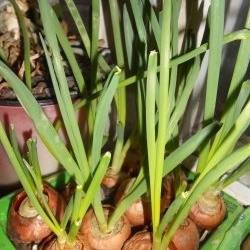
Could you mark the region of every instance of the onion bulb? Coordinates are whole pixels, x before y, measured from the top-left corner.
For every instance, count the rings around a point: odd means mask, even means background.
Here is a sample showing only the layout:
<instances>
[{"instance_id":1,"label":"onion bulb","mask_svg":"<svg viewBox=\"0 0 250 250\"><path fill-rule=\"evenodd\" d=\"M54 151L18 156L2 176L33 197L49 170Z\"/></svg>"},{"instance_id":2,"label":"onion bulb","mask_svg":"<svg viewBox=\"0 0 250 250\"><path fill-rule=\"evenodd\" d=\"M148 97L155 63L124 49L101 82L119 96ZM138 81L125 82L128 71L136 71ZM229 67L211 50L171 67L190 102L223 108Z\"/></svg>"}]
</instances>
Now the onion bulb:
<instances>
[{"instance_id":1,"label":"onion bulb","mask_svg":"<svg viewBox=\"0 0 250 250\"><path fill-rule=\"evenodd\" d=\"M77 237L75 241L76 242L70 243L65 240L60 240L54 235L50 235L52 236L47 237L39 247L39 250L88 250L84 245L83 241L81 241L81 239Z\"/></svg>"},{"instance_id":2,"label":"onion bulb","mask_svg":"<svg viewBox=\"0 0 250 250\"><path fill-rule=\"evenodd\" d=\"M86 247L89 247L90 249L107 250L121 250L124 243L130 235L131 231L131 228L127 219L125 215L116 223L114 228L111 231L104 233L100 231L98 223L93 210L91 207L83 219L82 224L80 230L81 235L82 233L82 238L86 244ZM113 210L112 206L105 206L104 209L105 216L108 217Z\"/></svg>"},{"instance_id":3,"label":"onion bulb","mask_svg":"<svg viewBox=\"0 0 250 250\"><path fill-rule=\"evenodd\" d=\"M152 219L151 204L150 194L146 193L141 196L141 197L137 199L129 206L125 212L125 214L129 221L132 227L133 226L143 226L149 223L151 223ZM129 190L133 184L136 178L128 178L130 179L125 179L121 184L117 190L115 197L115 204L118 204L127 194ZM170 202L169 195L169 193L165 192L164 192L162 196L161 203L161 212L164 212L165 210L168 206Z\"/></svg>"},{"instance_id":4,"label":"onion bulb","mask_svg":"<svg viewBox=\"0 0 250 250\"><path fill-rule=\"evenodd\" d=\"M195 224L190 218L186 218L176 231L171 240L169 246L169 250L194 250L198 249L199 245L199 233L198 229Z\"/></svg>"},{"instance_id":5,"label":"onion bulb","mask_svg":"<svg viewBox=\"0 0 250 250\"><path fill-rule=\"evenodd\" d=\"M192 207L189 213L189 217L194 221L198 228L202 229L209 230L216 228L224 219L226 214L226 207L224 202L221 196L215 191L211 188L207 191L206 191Z\"/></svg>"},{"instance_id":6,"label":"onion bulb","mask_svg":"<svg viewBox=\"0 0 250 250\"><path fill-rule=\"evenodd\" d=\"M138 232L132 237L127 241L125 243L122 249L123 250L151 250L152 248L152 235L150 232L146 231L142 231Z\"/></svg>"},{"instance_id":7,"label":"onion bulb","mask_svg":"<svg viewBox=\"0 0 250 250\"><path fill-rule=\"evenodd\" d=\"M52 233L50 229L37 212L30 201L25 191L21 191L14 199L11 205L8 218L8 222L7 233L9 237L15 245L22 244L38 243ZM61 195L51 187L44 183L44 194L48 202L49 207L58 220L61 219L65 209L65 204L63 199Z\"/></svg>"}]
</instances>

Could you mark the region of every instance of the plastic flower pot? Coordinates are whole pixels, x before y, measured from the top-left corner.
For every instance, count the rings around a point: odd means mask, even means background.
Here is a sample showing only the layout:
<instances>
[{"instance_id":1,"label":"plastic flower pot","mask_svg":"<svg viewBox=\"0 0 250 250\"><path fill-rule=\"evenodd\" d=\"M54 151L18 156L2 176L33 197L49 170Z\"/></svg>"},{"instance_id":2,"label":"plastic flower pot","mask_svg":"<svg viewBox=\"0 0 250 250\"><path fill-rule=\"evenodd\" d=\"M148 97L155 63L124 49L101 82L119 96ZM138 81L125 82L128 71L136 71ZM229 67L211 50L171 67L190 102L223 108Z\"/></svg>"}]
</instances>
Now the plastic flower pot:
<instances>
[{"instance_id":1,"label":"plastic flower pot","mask_svg":"<svg viewBox=\"0 0 250 250\"><path fill-rule=\"evenodd\" d=\"M26 147L25 142L28 138L32 137L37 139L37 143L38 155L40 162L42 175L46 176L50 174L55 173L60 170L60 166L56 160L51 154L41 140L41 139L37 133L31 120L24 110L19 104L20 103L12 101L10 102L5 101L0 103L0 120L3 124L7 132L8 131L9 125L13 124L19 145L24 154L26 151ZM1 158L0 167L0 186L2 190L4 190L5 194L11 190L19 186L18 177L13 169L1 143L0 146L0 160ZM52 123L55 124L60 118L60 114L59 109L57 104L50 100L51 101L44 101L40 102L40 104L45 113ZM79 124L83 124L82 129L83 134L85 130L84 126L85 112L83 108L76 111L76 115L78 118ZM67 143L67 138L63 127L58 131L63 141Z\"/></svg>"}]
</instances>

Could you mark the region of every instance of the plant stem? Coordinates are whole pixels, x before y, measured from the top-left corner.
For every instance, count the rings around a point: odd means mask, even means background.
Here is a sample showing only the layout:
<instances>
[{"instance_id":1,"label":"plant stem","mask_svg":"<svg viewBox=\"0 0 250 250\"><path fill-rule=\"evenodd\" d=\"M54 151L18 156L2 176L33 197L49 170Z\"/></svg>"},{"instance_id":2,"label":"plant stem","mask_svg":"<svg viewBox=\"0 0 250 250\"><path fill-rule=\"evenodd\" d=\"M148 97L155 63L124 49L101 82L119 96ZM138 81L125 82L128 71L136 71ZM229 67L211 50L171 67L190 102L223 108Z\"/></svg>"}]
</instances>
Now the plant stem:
<instances>
[{"instance_id":1,"label":"plant stem","mask_svg":"<svg viewBox=\"0 0 250 250\"><path fill-rule=\"evenodd\" d=\"M219 146L222 141L228 133L234 123L234 120L233 122L235 111L236 105L233 105L235 98L237 95L239 91L242 80L244 77L248 68L250 53L250 39L246 40L241 41L236 61L234 68L233 74L230 85L229 90L227 94L227 98L222 116L221 121L223 125L222 129L217 133L211 149L209 155L209 159L213 155ZM245 26L245 28L250 28L250 10L249 8L247 19Z\"/></svg>"},{"instance_id":2,"label":"plant stem","mask_svg":"<svg viewBox=\"0 0 250 250\"><path fill-rule=\"evenodd\" d=\"M126 88L122 88L116 91L115 98L118 117L117 127L118 135L113 156L111 167L117 174L121 168L120 162L120 158L122 151L124 141L124 137L126 118ZM125 79L125 66L123 50L123 46L121 30L120 23L120 12L118 6L117 0L109 0L109 4L111 16L112 26L113 32L113 36L115 40L115 49L118 67L122 69L120 80Z\"/></svg>"},{"instance_id":3,"label":"plant stem","mask_svg":"<svg viewBox=\"0 0 250 250\"><path fill-rule=\"evenodd\" d=\"M76 6L72 0L65 0L65 2L72 17L76 25L76 27L79 33L86 50L87 53L90 58L91 54L91 44L90 39L88 35L87 30L83 22L79 12ZM101 55L98 56L98 61L102 69L104 69L105 72L110 72L111 69L110 66L109 66Z\"/></svg>"},{"instance_id":4,"label":"plant stem","mask_svg":"<svg viewBox=\"0 0 250 250\"><path fill-rule=\"evenodd\" d=\"M181 55L176 58L170 60L169 68L170 67L171 68L175 66L179 65L192 59L197 56L202 54L206 52L208 48L208 43L203 44L197 48L183 55ZM246 40L250 38L250 31L247 29L241 29L243 30L236 31L229 34L225 35L223 40L223 44L225 44L239 40ZM145 71L141 73L127 78L119 82L118 88L122 88L126 86L130 85L138 81L147 77L147 71ZM77 109L85 105L90 100L92 100L100 96L101 91L93 93L85 99L76 104L75 107ZM157 71L159 72L159 67L158 65ZM0 66L0 71L1 69L1 64Z\"/></svg>"},{"instance_id":5,"label":"plant stem","mask_svg":"<svg viewBox=\"0 0 250 250\"><path fill-rule=\"evenodd\" d=\"M79 216L79 208L81 204L84 193L83 192L83 187L81 185L77 185L75 189L74 199L73 204L73 208L71 216L71 220L73 223L74 224L78 220Z\"/></svg>"},{"instance_id":6,"label":"plant stem","mask_svg":"<svg viewBox=\"0 0 250 250\"><path fill-rule=\"evenodd\" d=\"M69 236L70 241L73 242L76 237L77 232L78 232L81 225L82 220L92 201L95 211L96 217L99 223L100 227L102 231L106 232L107 228L107 224L105 216L103 211L101 202L98 203L94 199L94 203L93 200L94 194L99 194L99 188L99 187L104 176L106 172L110 162L111 154L107 151L101 159L97 169L94 175L86 193L82 198L80 203L79 205L77 201L74 205L75 207L72 209L78 209L77 216L74 216L73 221L74 222L70 225ZM101 195L95 196L101 201L100 196ZM79 193L80 196L83 193Z\"/></svg>"},{"instance_id":7,"label":"plant stem","mask_svg":"<svg viewBox=\"0 0 250 250\"><path fill-rule=\"evenodd\" d=\"M65 54L69 63L71 69L76 80L77 85L82 96L85 97L87 96L87 91L85 82L84 77L81 72L81 70L75 57L70 44L60 23L55 13L52 13L53 19L53 24L55 25L55 29L57 36L59 42L62 47L63 51Z\"/></svg>"},{"instance_id":8,"label":"plant stem","mask_svg":"<svg viewBox=\"0 0 250 250\"><path fill-rule=\"evenodd\" d=\"M70 231L68 235L68 242L70 243L74 243L76 239L76 236L80 228L82 220L75 220L70 226Z\"/></svg>"},{"instance_id":9,"label":"plant stem","mask_svg":"<svg viewBox=\"0 0 250 250\"><path fill-rule=\"evenodd\" d=\"M92 19L91 26L92 24L91 43L90 57L91 63L91 80L92 90L96 90L96 91L101 89L101 84L99 83L98 85L98 82L100 78L100 73L98 67L98 47L99 35L100 15L100 1L98 0L92 0Z\"/></svg>"},{"instance_id":10,"label":"plant stem","mask_svg":"<svg viewBox=\"0 0 250 250\"><path fill-rule=\"evenodd\" d=\"M28 31L24 17L24 16L16 1L12 0L11 0L11 4L12 4L16 12L17 16L19 20L20 25L22 32L24 48L24 56L25 74L25 83L29 90L32 90L31 75L30 55L30 39L28 33Z\"/></svg>"},{"instance_id":11,"label":"plant stem","mask_svg":"<svg viewBox=\"0 0 250 250\"><path fill-rule=\"evenodd\" d=\"M204 125L208 124L212 121L214 117L216 101L217 95L216 95L218 87L220 70L221 58L223 43L224 16L224 4L225 6L224 0L219 1L215 0L211 0L210 21L210 26L209 49L208 76L206 88L206 92L204 114ZM201 150L200 154L197 168L196 173L199 174L202 172L206 165L208 160L209 151L211 147L210 145L210 141L208 141Z\"/></svg>"},{"instance_id":12,"label":"plant stem","mask_svg":"<svg viewBox=\"0 0 250 250\"><path fill-rule=\"evenodd\" d=\"M37 198L34 190L30 184L17 159L13 150L6 134L2 125L2 123L0 123L0 137L1 141L3 144L7 154L16 172L19 177L20 181L33 205L39 214L54 233L58 236L62 233L59 226L53 223L53 222L49 217L44 211Z\"/></svg>"},{"instance_id":13,"label":"plant stem","mask_svg":"<svg viewBox=\"0 0 250 250\"><path fill-rule=\"evenodd\" d=\"M233 173L229 175L230 176L226 178L221 184L221 189L223 189L230 185L231 184L236 181L245 174L249 172L250 170L250 158L248 159L239 166L237 168Z\"/></svg>"},{"instance_id":14,"label":"plant stem","mask_svg":"<svg viewBox=\"0 0 250 250\"><path fill-rule=\"evenodd\" d=\"M170 62L169 66L171 69L171 67L179 65L192 59L197 56L206 52L209 47L208 43L205 43L193 50L177 57L178 58L171 59ZM223 43L226 44L234 41L241 40L246 40L250 38L250 31L247 29L241 29L243 30L236 31L231 33L224 36ZM119 83L119 87L122 87L127 86L137 81L146 77L147 77L147 72L145 71L139 75L133 76L130 77L124 80ZM158 66L158 73L160 68Z\"/></svg>"},{"instance_id":15,"label":"plant stem","mask_svg":"<svg viewBox=\"0 0 250 250\"><path fill-rule=\"evenodd\" d=\"M146 98L146 104L145 108L146 112L146 129L147 147L149 175L150 190L152 213L153 230L155 233L156 229L155 226L157 226L157 222L158 218L156 216L157 212L156 212L158 204L155 195L155 190L156 182L158 181L155 169L157 160L156 142L155 119L155 108L156 95L155 97L156 92L157 76L156 72L157 60L157 54L155 51L151 51L149 56L148 65L148 75L147 79Z\"/></svg>"},{"instance_id":16,"label":"plant stem","mask_svg":"<svg viewBox=\"0 0 250 250\"><path fill-rule=\"evenodd\" d=\"M163 12L162 29L163 31L161 35L161 42L160 65L160 77L159 100L159 114L158 129L156 145L156 151L157 153L155 171L155 180L156 180L154 188L154 201L156 205L155 211L156 215L154 228L157 229L159 225L160 219L161 188L163 169L165 154L165 147L166 129L168 125L170 113L169 112L169 80L170 74L169 70L170 56L170 48L171 26L171 12L172 8L171 4L171 0L164 1Z\"/></svg>"}]
</instances>

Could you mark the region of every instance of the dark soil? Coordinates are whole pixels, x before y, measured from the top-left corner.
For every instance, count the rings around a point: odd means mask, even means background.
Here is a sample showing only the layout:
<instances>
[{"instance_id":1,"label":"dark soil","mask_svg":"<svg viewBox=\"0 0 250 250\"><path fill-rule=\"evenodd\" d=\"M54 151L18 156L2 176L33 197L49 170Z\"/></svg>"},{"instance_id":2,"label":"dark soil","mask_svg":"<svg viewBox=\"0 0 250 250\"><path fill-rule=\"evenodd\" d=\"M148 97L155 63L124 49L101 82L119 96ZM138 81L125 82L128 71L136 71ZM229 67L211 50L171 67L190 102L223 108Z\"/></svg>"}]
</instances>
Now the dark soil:
<instances>
[{"instance_id":1,"label":"dark soil","mask_svg":"<svg viewBox=\"0 0 250 250\"><path fill-rule=\"evenodd\" d=\"M39 62L41 66L38 72L34 72L32 75L32 92L34 96L35 96L37 100L41 100L54 99L55 97L54 89L51 82L45 59L41 58ZM69 67L67 66L64 66L66 78L67 78L68 85L72 98L75 98L79 96L79 90L77 84ZM0 83L0 100L16 100L16 96L15 93L9 85L3 79ZM90 75L90 64L89 59L84 56L77 56L78 63L87 84L89 81ZM13 71L16 73L14 68ZM66 60L64 64L66 65Z\"/></svg>"}]
</instances>

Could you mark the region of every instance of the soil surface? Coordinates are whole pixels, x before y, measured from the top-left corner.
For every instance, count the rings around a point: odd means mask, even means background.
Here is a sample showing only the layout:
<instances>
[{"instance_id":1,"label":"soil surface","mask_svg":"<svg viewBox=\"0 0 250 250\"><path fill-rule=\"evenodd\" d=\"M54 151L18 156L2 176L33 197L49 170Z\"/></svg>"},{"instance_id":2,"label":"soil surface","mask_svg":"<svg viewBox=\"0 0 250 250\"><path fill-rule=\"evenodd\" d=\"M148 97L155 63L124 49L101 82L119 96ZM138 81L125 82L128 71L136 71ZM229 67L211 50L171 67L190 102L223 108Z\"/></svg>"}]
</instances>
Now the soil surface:
<instances>
[{"instance_id":1,"label":"soil surface","mask_svg":"<svg viewBox=\"0 0 250 250\"><path fill-rule=\"evenodd\" d=\"M44 59L45 58L41 58L38 63L40 64L39 69L32 72L32 92L38 101L39 100L54 99L55 97L54 89L51 82L46 63ZM79 91L76 82L70 69L66 64L65 60L64 62L65 66L64 67L68 85L72 98L79 96ZM0 83L0 100L16 100L16 95L12 89L4 79ZM90 63L87 57L82 56L78 56L77 58L79 66L81 69L86 82L89 82L90 67ZM16 73L14 68L13 71Z\"/></svg>"}]
</instances>

